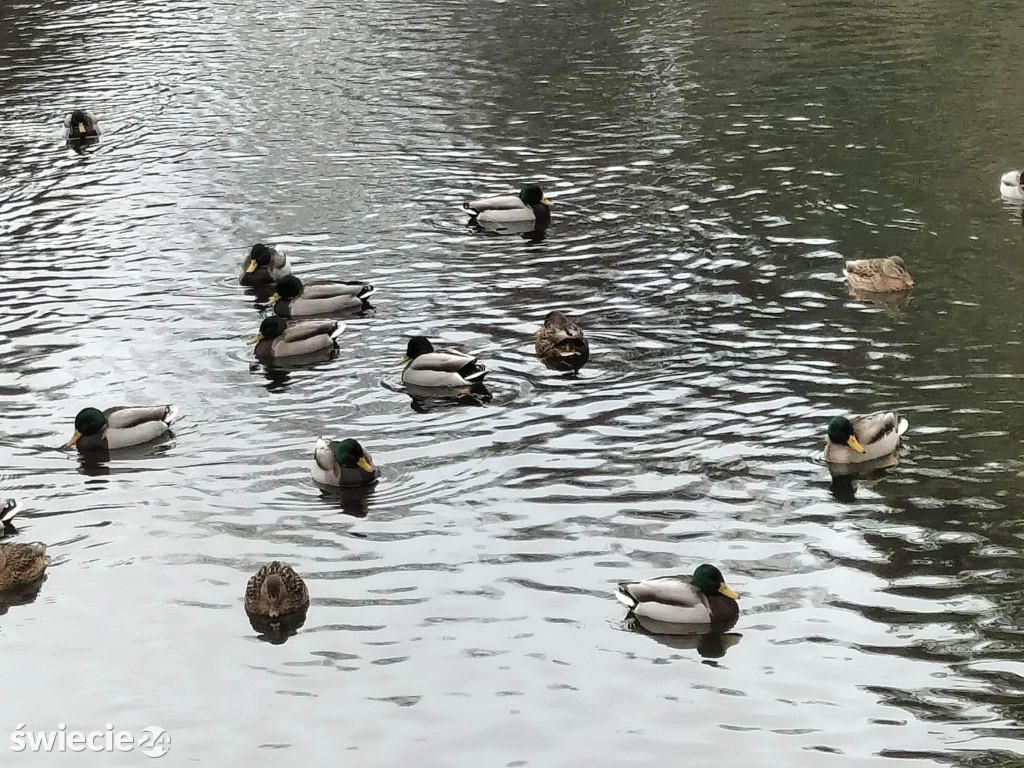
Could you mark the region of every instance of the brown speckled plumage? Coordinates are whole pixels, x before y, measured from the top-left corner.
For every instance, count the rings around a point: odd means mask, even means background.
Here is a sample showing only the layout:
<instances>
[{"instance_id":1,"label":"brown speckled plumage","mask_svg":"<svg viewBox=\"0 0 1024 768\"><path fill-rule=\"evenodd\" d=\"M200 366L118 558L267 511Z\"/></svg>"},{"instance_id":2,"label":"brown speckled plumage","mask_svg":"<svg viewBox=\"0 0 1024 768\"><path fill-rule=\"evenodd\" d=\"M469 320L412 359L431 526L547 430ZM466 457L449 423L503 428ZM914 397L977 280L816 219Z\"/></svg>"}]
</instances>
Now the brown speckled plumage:
<instances>
[{"instance_id":1,"label":"brown speckled plumage","mask_svg":"<svg viewBox=\"0 0 1024 768\"><path fill-rule=\"evenodd\" d=\"M39 542L21 543L0 544L0 591L18 587L32 582L41 577L51 561L50 557L46 555L46 545Z\"/></svg>"},{"instance_id":2,"label":"brown speckled plumage","mask_svg":"<svg viewBox=\"0 0 1024 768\"><path fill-rule=\"evenodd\" d=\"M886 258L846 261L844 273L853 289L873 293L888 293L906 291L914 286L914 282L907 270L905 264L901 258L896 256Z\"/></svg>"},{"instance_id":3,"label":"brown speckled plumage","mask_svg":"<svg viewBox=\"0 0 1024 768\"><path fill-rule=\"evenodd\" d=\"M247 613L272 617L276 617L306 610L309 604L308 592L304 582L291 567L280 562L275 561L262 567L248 582L245 594L245 609Z\"/></svg>"},{"instance_id":4,"label":"brown speckled plumage","mask_svg":"<svg viewBox=\"0 0 1024 768\"><path fill-rule=\"evenodd\" d=\"M535 347L537 356L549 367L557 370L570 371L577 371L589 361L589 346L579 325L560 311L553 311L548 313L541 328L536 333Z\"/></svg>"}]
</instances>

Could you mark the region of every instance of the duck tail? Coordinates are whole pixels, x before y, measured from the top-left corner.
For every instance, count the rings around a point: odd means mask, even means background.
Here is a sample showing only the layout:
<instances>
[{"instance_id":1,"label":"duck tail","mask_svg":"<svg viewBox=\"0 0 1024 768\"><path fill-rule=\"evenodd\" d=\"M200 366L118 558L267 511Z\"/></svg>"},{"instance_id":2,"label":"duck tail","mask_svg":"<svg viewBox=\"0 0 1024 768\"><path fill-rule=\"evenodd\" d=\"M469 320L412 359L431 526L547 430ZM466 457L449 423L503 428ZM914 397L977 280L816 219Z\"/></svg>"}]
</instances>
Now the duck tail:
<instances>
[{"instance_id":1,"label":"duck tail","mask_svg":"<svg viewBox=\"0 0 1024 768\"><path fill-rule=\"evenodd\" d=\"M371 296L376 292L376 288L371 284L365 284L357 295L357 298L364 302Z\"/></svg>"},{"instance_id":2,"label":"duck tail","mask_svg":"<svg viewBox=\"0 0 1024 768\"><path fill-rule=\"evenodd\" d=\"M902 436L906 432L909 427L909 422L906 418L898 417L897 426L897 435Z\"/></svg>"},{"instance_id":3,"label":"duck tail","mask_svg":"<svg viewBox=\"0 0 1024 768\"><path fill-rule=\"evenodd\" d=\"M346 323L338 322L335 328L330 334L330 338L335 341L342 335L346 327Z\"/></svg>"},{"instance_id":4,"label":"duck tail","mask_svg":"<svg viewBox=\"0 0 1024 768\"><path fill-rule=\"evenodd\" d=\"M639 603L629 590L630 583L624 582L618 584L615 594L616 599L625 606L631 610L633 610Z\"/></svg>"},{"instance_id":5,"label":"duck tail","mask_svg":"<svg viewBox=\"0 0 1024 768\"><path fill-rule=\"evenodd\" d=\"M18 507L17 502L13 499L9 499L5 501L0 509L0 522L5 523L10 523L18 513Z\"/></svg>"},{"instance_id":6,"label":"duck tail","mask_svg":"<svg viewBox=\"0 0 1024 768\"><path fill-rule=\"evenodd\" d=\"M487 372L486 368L478 363L474 360L463 367L458 372L461 377L467 381L482 381Z\"/></svg>"},{"instance_id":7,"label":"duck tail","mask_svg":"<svg viewBox=\"0 0 1024 768\"><path fill-rule=\"evenodd\" d=\"M179 410L176 406L170 405L167 408L167 412L164 417L163 421L169 426L179 419L181 415Z\"/></svg>"}]
</instances>

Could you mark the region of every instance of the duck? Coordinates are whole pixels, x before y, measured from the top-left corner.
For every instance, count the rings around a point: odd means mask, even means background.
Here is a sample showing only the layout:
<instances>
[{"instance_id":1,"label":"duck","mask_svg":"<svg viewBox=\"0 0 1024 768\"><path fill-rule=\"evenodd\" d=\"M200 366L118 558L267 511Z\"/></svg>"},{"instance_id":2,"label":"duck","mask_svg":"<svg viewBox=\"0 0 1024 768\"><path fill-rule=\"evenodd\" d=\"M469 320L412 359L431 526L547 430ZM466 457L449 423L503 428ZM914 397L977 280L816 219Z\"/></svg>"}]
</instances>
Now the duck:
<instances>
[{"instance_id":1,"label":"duck","mask_svg":"<svg viewBox=\"0 0 1024 768\"><path fill-rule=\"evenodd\" d=\"M0 592L25 585L35 581L42 576L46 568L51 562L51 558L46 555L46 545L40 542L31 543L16 543L0 544Z\"/></svg>"},{"instance_id":2,"label":"duck","mask_svg":"<svg viewBox=\"0 0 1024 768\"><path fill-rule=\"evenodd\" d=\"M1003 198L1013 201L1024 202L1024 171L1018 170L1014 170L1005 173L1001 178L1000 185L1000 193Z\"/></svg>"},{"instance_id":3,"label":"duck","mask_svg":"<svg viewBox=\"0 0 1024 768\"><path fill-rule=\"evenodd\" d=\"M64 122L66 137L69 140L95 139L101 134L95 116L87 110L77 109L66 115Z\"/></svg>"},{"instance_id":4,"label":"duck","mask_svg":"<svg viewBox=\"0 0 1024 768\"><path fill-rule=\"evenodd\" d=\"M286 255L273 246L261 243L254 244L243 261L239 281L241 285L250 286L276 283L291 273L291 268Z\"/></svg>"},{"instance_id":5,"label":"duck","mask_svg":"<svg viewBox=\"0 0 1024 768\"><path fill-rule=\"evenodd\" d=\"M106 451L144 444L164 434L179 415L177 408L170 405L150 406L116 406L102 411L91 407L83 409L76 415L73 435L63 448L77 447L80 452L95 451Z\"/></svg>"},{"instance_id":6,"label":"duck","mask_svg":"<svg viewBox=\"0 0 1024 768\"><path fill-rule=\"evenodd\" d=\"M336 340L345 330L345 324L334 321L306 321L289 324L282 317L272 316L262 320L259 333L249 341L256 345L254 352L257 358L264 361L288 357L307 355L330 349L335 346Z\"/></svg>"},{"instance_id":7,"label":"duck","mask_svg":"<svg viewBox=\"0 0 1024 768\"><path fill-rule=\"evenodd\" d=\"M892 257L845 261L844 275L848 278L852 290L873 293L891 293L907 291L914 286L914 281L911 277L902 258L896 256Z\"/></svg>"},{"instance_id":8,"label":"duck","mask_svg":"<svg viewBox=\"0 0 1024 768\"><path fill-rule=\"evenodd\" d=\"M829 420L827 427L827 439L825 447L825 461L831 464L848 464L868 462L893 454L899 445L901 437L909 427L909 422L893 412L878 412L867 415L836 416Z\"/></svg>"},{"instance_id":9,"label":"duck","mask_svg":"<svg viewBox=\"0 0 1024 768\"><path fill-rule=\"evenodd\" d=\"M8 499L0 503L0 539L4 536L15 532L13 521L18 512L18 505L15 499Z\"/></svg>"},{"instance_id":10,"label":"duck","mask_svg":"<svg viewBox=\"0 0 1024 768\"><path fill-rule=\"evenodd\" d=\"M257 573L248 580L244 598L246 614L273 618L306 611L309 605L309 595L303 579L289 566L277 560L261 567Z\"/></svg>"},{"instance_id":11,"label":"duck","mask_svg":"<svg viewBox=\"0 0 1024 768\"><path fill-rule=\"evenodd\" d=\"M420 387L430 388L471 386L476 383L482 381L487 372L485 367L477 362L475 357L455 351L435 351L429 339L423 336L415 336L408 341L406 354L401 360L407 364L402 374L403 383Z\"/></svg>"},{"instance_id":12,"label":"duck","mask_svg":"<svg viewBox=\"0 0 1024 768\"><path fill-rule=\"evenodd\" d=\"M618 585L615 597L628 608L631 614L656 621L673 624L706 625L732 623L738 618L739 610L737 602L739 595L726 585L720 569L710 563L697 566L692 576L678 575L654 578L636 582L623 582Z\"/></svg>"},{"instance_id":13,"label":"duck","mask_svg":"<svg viewBox=\"0 0 1024 768\"><path fill-rule=\"evenodd\" d=\"M551 311L546 316L541 327L535 333L535 348L537 356L549 367L557 370L577 372L588 362L590 354L588 343L579 324L569 318L561 311Z\"/></svg>"},{"instance_id":14,"label":"duck","mask_svg":"<svg viewBox=\"0 0 1024 768\"><path fill-rule=\"evenodd\" d=\"M314 481L323 485L338 487L365 486L373 484L380 476L380 470L372 463L372 459L357 440L351 438L333 442L330 438L321 437L317 440L314 456L314 464L312 468L312 476Z\"/></svg>"},{"instance_id":15,"label":"duck","mask_svg":"<svg viewBox=\"0 0 1024 768\"><path fill-rule=\"evenodd\" d=\"M274 295L268 300L277 315L286 318L331 314L350 309L367 307L369 298L376 290L373 285L357 282L329 283L305 286L297 276L289 275L277 282Z\"/></svg>"},{"instance_id":16,"label":"duck","mask_svg":"<svg viewBox=\"0 0 1024 768\"><path fill-rule=\"evenodd\" d=\"M540 185L523 185L518 195L511 194L474 200L463 203L463 207L481 224L502 224L524 222L534 222L542 229L550 220L550 209L552 204L544 195Z\"/></svg>"}]
</instances>

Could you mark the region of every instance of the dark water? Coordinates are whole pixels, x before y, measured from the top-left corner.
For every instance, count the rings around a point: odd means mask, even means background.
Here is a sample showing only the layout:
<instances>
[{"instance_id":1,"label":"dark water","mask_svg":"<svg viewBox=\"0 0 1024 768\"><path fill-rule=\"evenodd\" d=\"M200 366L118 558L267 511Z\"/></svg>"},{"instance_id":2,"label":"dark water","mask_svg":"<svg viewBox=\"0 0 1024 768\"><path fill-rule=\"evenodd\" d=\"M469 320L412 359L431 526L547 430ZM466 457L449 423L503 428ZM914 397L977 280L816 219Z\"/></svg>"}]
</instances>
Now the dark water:
<instances>
[{"instance_id":1,"label":"dark water","mask_svg":"<svg viewBox=\"0 0 1024 768\"><path fill-rule=\"evenodd\" d=\"M48 541L55 561L37 599L0 615L0 751L17 722L36 730L165 727L174 739L169 764L507 766L670 764L856 765L1015 764L1024 705L1024 547L1018 499L1024 486L1020 213L996 201L999 173L1021 164L1020 5L1009 0L857 3L406 2L338 4L108 0L97 4L5 2L0 7L0 460L0 494L23 502L21 538ZM312 368L267 372L250 358L259 312L234 281L246 246L261 239L281 244L302 276L364 278L378 285L374 312L350 318L338 359ZM743 596L741 619L727 643L653 637L630 630L609 590L617 579L689 570L716 561ZM897 408L912 421L900 466L881 479L835 493L820 458L824 421L837 412ZM186 415L171 438L93 468L58 450L81 406L174 401ZM491 402L478 406L416 408L397 380L406 337L419 332L478 354L490 368ZM261 641L240 603L247 577L270 558L285 559L306 577L313 603L304 628L282 646ZM557 207L543 243L469 232L456 206L465 197L539 180ZM308 480L316 435L358 436L383 468L385 479L365 503L323 497ZM581 317L594 355L579 381L551 373L533 359L531 331L556 306ZM902 310L851 299L841 274L843 258L903 255L919 287ZM61 144L61 118L76 105L93 109L104 132L99 146L80 156Z\"/></svg>"}]
</instances>

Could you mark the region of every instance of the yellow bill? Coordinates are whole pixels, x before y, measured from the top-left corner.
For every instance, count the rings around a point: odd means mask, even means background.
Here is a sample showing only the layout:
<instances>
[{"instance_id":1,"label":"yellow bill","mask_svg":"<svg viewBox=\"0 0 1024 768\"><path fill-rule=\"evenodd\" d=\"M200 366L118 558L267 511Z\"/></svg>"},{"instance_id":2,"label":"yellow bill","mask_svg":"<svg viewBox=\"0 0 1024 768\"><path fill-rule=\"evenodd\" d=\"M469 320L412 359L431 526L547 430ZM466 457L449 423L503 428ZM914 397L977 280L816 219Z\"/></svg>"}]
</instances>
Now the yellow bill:
<instances>
[{"instance_id":1,"label":"yellow bill","mask_svg":"<svg viewBox=\"0 0 1024 768\"><path fill-rule=\"evenodd\" d=\"M373 472L375 468L365 457L360 457L357 463L359 467L368 472Z\"/></svg>"},{"instance_id":2,"label":"yellow bill","mask_svg":"<svg viewBox=\"0 0 1024 768\"><path fill-rule=\"evenodd\" d=\"M249 343L252 344L258 343L259 341L263 340L264 336L262 333L260 333L250 339Z\"/></svg>"},{"instance_id":3,"label":"yellow bill","mask_svg":"<svg viewBox=\"0 0 1024 768\"><path fill-rule=\"evenodd\" d=\"M864 447L860 443L855 436L851 435L848 439L847 444L856 451L860 453L864 453L865 451Z\"/></svg>"},{"instance_id":4,"label":"yellow bill","mask_svg":"<svg viewBox=\"0 0 1024 768\"><path fill-rule=\"evenodd\" d=\"M740 595L736 592L730 588L724 583L719 586L718 592L725 596L735 600L735 599L739 599Z\"/></svg>"},{"instance_id":5,"label":"yellow bill","mask_svg":"<svg viewBox=\"0 0 1024 768\"><path fill-rule=\"evenodd\" d=\"M550 200L546 198L542 198L541 203L548 206L552 206L553 204Z\"/></svg>"},{"instance_id":6,"label":"yellow bill","mask_svg":"<svg viewBox=\"0 0 1024 768\"><path fill-rule=\"evenodd\" d=\"M275 305L281 298L276 292L268 301L268 305L271 306Z\"/></svg>"},{"instance_id":7,"label":"yellow bill","mask_svg":"<svg viewBox=\"0 0 1024 768\"><path fill-rule=\"evenodd\" d=\"M78 128L79 132L83 134L86 132L86 128L84 123L83 122L79 122L78 124Z\"/></svg>"},{"instance_id":8,"label":"yellow bill","mask_svg":"<svg viewBox=\"0 0 1024 768\"><path fill-rule=\"evenodd\" d=\"M254 258L250 263L246 270L247 273L250 273L256 270L259 266L258 262Z\"/></svg>"},{"instance_id":9,"label":"yellow bill","mask_svg":"<svg viewBox=\"0 0 1024 768\"><path fill-rule=\"evenodd\" d=\"M82 437L82 433L76 429L71 439L65 444L64 444L63 448L68 448L74 446L78 440Z\"/></svg>"},{"instance_id":10,"label":"yellow bill","mask_svg":"<svg viewBox=\"0 0 1024 768\"><path fill-rule=\"evenodd\" d=\"M408 362L410 359L407 355L403 355L402 359L400 360L400 364Z\"/></svg>"}]
</instances>

